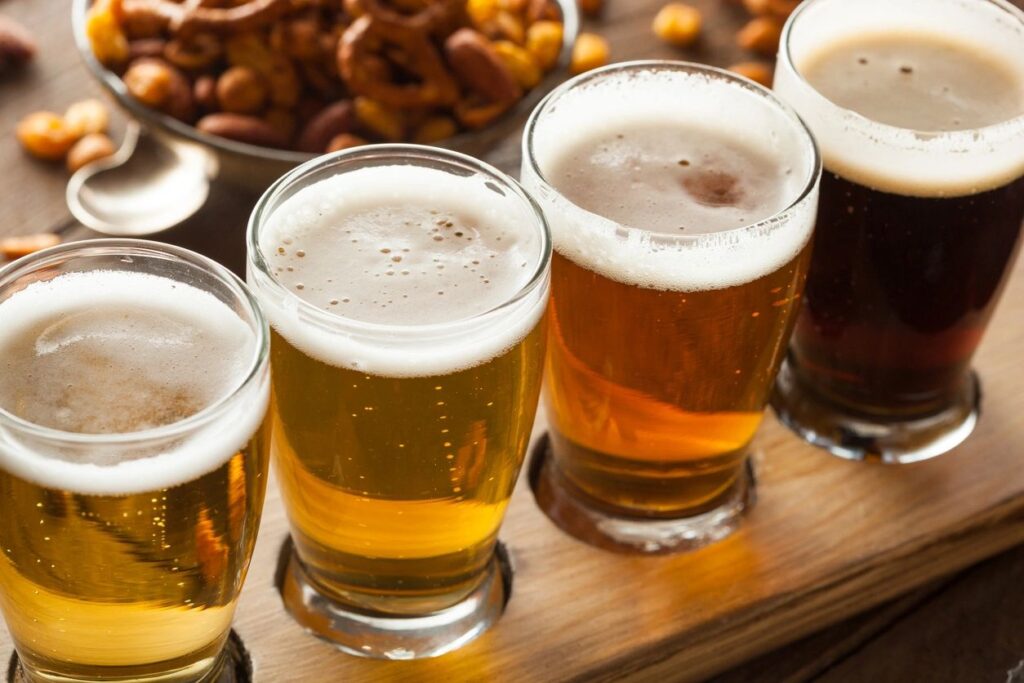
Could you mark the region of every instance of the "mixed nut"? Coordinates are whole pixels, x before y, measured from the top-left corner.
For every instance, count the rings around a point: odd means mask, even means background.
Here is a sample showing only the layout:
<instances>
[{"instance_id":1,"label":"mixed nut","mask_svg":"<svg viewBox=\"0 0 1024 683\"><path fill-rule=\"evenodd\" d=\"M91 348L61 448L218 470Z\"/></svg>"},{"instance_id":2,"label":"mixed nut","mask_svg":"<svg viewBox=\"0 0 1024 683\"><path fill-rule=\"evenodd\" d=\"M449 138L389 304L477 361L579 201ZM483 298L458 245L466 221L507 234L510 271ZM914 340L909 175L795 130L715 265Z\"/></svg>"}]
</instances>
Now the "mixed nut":
<instances>
[{"instance_id":1,"label":"mixed nut","mask_svg":"<svg viewBox=\"0 0 1024 683\"><path fill-rule=\"evenodd\" d=\"M180 0L95 0L86 17L86 33L98 61L121 77L129 93L140 102L213 135L262 146L318 153L373 141L435 142L463 131L486 126L507 111L555 67L563 45L563 25L557 4L550 0Z\"/></svg>"},{"instance_id":2,"label":"mixed nut","mask_svg":"<svg viewBox=\"0 0 1024 683\"><path fill-rule=\"evenodd\" d=\"M103 103L95 99L87 99L72 104L63 115L48 111L39 111L29 114L20 120L14 133L24 149L37 158L52 161L64 160L69 172L73 173L86 164L111 155L116 151L113 143L106 134L109 123L109 114Z\"/></svg>"}]
</instances>

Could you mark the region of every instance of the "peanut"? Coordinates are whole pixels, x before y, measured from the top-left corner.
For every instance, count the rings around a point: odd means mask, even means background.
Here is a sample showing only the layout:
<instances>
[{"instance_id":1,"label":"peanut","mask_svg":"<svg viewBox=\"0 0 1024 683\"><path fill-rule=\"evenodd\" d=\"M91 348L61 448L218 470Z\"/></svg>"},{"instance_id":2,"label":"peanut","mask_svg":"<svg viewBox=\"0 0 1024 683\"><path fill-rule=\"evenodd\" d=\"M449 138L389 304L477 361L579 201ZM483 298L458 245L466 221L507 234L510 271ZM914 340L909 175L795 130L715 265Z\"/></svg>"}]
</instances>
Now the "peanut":
<instances>
[{"instance_id":1,"label":"peanut","mask_svg":"<svg viewBox=\"0 0 1024 683\"><path fill-rule=\"evenodd\" d=\"M361 125L369 131L389 141L396 141L403 138L405 126L401 114L398 110L390 108L366 97L361 96L354 99L355 115Z\"/></svg>"},{"instance_id":2,"label":"peanut","mask_svg":"<svg viewBox=\"0 0 1024 683\"><path fill-rule=\"evenodd\" d=\"M740 47L768 56L774 56L778 49L781 36L782 26L777 19L762 16L754 18L743 27L736 35L736 42Z\"/></svg>"},{"instance_id":3,"label":"peanut","mask_svg":"<svg viewBox=\"0 0 1024 683\"><path fill-rule=\"evenodd\" d=\"M49 160L59 160L67 153L77 138L61 116L51 112L42 111L30 114L22 119L16 127L16 137L27 152L39 158Z\"/></svg>"},{"instance_id":4,"label":"peanut","mask_svg":"<svg viewBox=\"0 0 1024 683\"><path fill-rule=\"evenodd\" d=\"M540 67L545 70L551 69L557 62L563 47L563 26L560 22L548 21L540 21L533 24L527 29L526 48Z\"/></svg>"},{"instance_id":5,"label":"peanut","mask_svg":"<svg viewBox=\"0 0 1024 683\"><path fill-rule=\"evenodd\" d=\"M510 41L495 41L493 47L495 51L523 89L528 90L533 88L541 81L543 74L530 52Z\"/></svg>"},{"instance_id":6,"label":"peanut","mask_svg":"<svg viewBox=\"0 0 1024 683\"><path fill-rule=\"evenodd\" d=\"M762 62L751 61L749 62L743 62L731 65L728 70L738 74L764 86L770 88L772 84L773 76L773 72L771 66Z\"/></svg>"},{"instance_id":7,"label":"peanut","mask_svg":"<svg viewBox=\"0 0 1024 683\"><path fill-rule=\"evenodd\" d=\"M133 63L125 73L122 80L131 95L145 105L154 108L160 108L170 95L172 75L167 67L154 59L144 58Z\"/></svg>"},{"instance_id":8,"label":"peanut","mask_svg":"<svg viewBox=\"0 0 1024 683\"><path fill-rule=\"evenodd\" d=\"M469 129L477 129L488 125L506 112L513 102L502 102L483 104L472 102L459 102L455 108L455 114L461 124Z\"/></svg>"},{"instance_id":9,"label":"peanut","mask_svg":"<svg viewBox=\"0 0 1024 683\"><path fill-rule=\"evenodd\" d=\"M343 100L334 103L324 108L308 121L299 136L297 146L300 151L319 154L325 152L332 139L344 133L350 133L356 124L356 111L351 101Z\"/></svg>"},{"instance_id":10,"label":"peanut","mask_svg":"<svg viewBox=\"0 0 1024 683\"><path fill-rule=\"evenodd\" d=\"M91 162L113 155L116 151L114 144L104 133L89 133L76 142L68 152L66 161L67 171L73 173Z\"/></svg>"},{"instance_id":11,"label":"peanut","mask_svg":"<svg viewBox=\"0 0 1024 683\"><path fill-rule=\"evenodd\" d=\"M466 11L470 19L475 26L479 28L485 25L496 17L501 8L497 0L468 0L466 3Z\"/></svg>"},{"instance_id":12,"label":"peanut","mask_svg":"<svg viewBox=\"0 0 1024 683\"><path fill-rule=\"evenodd\" d=\"M569 72L575 75L606 65L609 61L610 55L610 47L606 39L599 35L585 32L579 34L573 49Z\"/></svg>"},{"instance_id":13,"label":"peanut","mask_svg":"<svg viewBox=\"0 0 1024 683\"><path fill-rule=\"evenodd\" d=\"M251 114L260 111L265 105L268 94L267 89L257 73L248 67L239 66L230 68L219 77L216 84L216 95L221 108L224 112L243 114Z\"/></svg>"},{"instance_id":14,"label":"peanut","mask_svg":"<svg viewBox=\"0 0 1024 683\"><path fill-rule=\"evenodd\" d=\"M283 147L287 145L288 140L278 131L265 121L257 117L230 113L213 113L205 116L196 123L196 128L201 132L222 137L236 141L260 146L275 147Z\"/></svg>"},{"instance_id":15,"label":"peanut","mask_svg":"<svg viewBox=\"0 0 1024 683\"><path fill-rule=\"evenodd\" d=\"M64 114L65 123L76 137L80 137L90 134L102 133L106 131L109 124L109 114L103 103L96 99L88 99L73 103Z\"/></svg>"},{"instance_id":16,"label":"peanut","mask_svg":"<svg viewBox=\"0 0 1024 683\"><path fill-rule=\"evenodd\" d=\"M40 233L0 239L0 257L10 260L14 260L41 250L55 246L61 242L59 236L51 233Z\"/></svg>"},{"instance_id":17,"label":"peanut","mask_svg":"<svg viewBox=\"0 0 1024 683\"><path fill-rule=\"evenodd\" d=\"M360 146L367 144L367 141L359 136L348 133L342 133L331 139L327 147L327 152L334 152Z\"/></svg>"},{"instance_id":18,"label":"peanut","mask_svg":"<svg viewBox=\"0 0 1024 683\"><path fill-rule=\"evenodd\" d=\"M273 104L284 107L293 107L301 96L301 84L294 66L286 56L273 51L259 34L246 33L229 37L226 42L226 53L229 64L233 66L246 66L256 72L267 85L270 99Z\"/></svg>"},{"instance_id":19,"label":"peanut","mask_svg":"<svg viewBox=\"0 0 1024 683\"><path fill-rule=\"evenodd\" d=\"M681 3L669 3L661 8L654 20L652 26L653 32L664 41L678 47L686 47L694 43L700 34L702 23L702 16L700 11L695 7Z\"/></svg>"},{"instance_id":20,"label":"peanut","mask_svg":"<svg viewBox=\"0 0 1024 683\"><path fill-rule=\"evenodd\" d=\"M182 121L189 122L195 117L195 104L192 85L188 78L177 68L160 58L142 58L132 62L123 79L130 92L142 102ZM151 99L159 104L151 104L147 99Z\"/></svg>"},{"instance_id":21,"label":"peanut","mask_svg":"<svg viewBox=\"0 0 1024 683\"><path fill-rule=\"evenodd\" d=\"M432 116L421 123L417 128L413 137L413 141L419 144L431 144L452 137L457 133L458 129L457 125L454 120L446 116Z\"/></svg>"},{"instance_id":22,"label":"peanut","mask_svg":"<svg viewBox=\"0 0 1024 683\"><path fill-rule=\"evenodd\" d=\"M98 61L108 67L116 67L127 61L129 54L129 47L127 38L120 26L115 13L115 0L97 0L90 8L86 16L85 33L94 54Z\"/></svg>"}]
</instances>

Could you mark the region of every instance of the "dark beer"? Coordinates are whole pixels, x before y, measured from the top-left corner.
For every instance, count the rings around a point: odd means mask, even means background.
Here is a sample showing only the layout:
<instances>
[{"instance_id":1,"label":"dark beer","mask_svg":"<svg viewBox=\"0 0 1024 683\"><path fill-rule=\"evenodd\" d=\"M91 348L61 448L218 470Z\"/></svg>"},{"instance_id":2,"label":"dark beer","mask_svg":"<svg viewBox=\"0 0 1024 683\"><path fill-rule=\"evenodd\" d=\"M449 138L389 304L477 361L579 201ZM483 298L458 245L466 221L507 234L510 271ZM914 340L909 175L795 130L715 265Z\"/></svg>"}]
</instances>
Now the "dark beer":
<instances>
[{"instance_id":1,"label":"dark beer","mask_svg":"<svg viewBox=\"0 0 1024 683\"><path fill-rule=\"evenodd\" d=\"M818 234L805 292L806 302L794 336L793 355L798 374L830 399L854 411L881 416L927 415L946 405L961 386L1017 250L1024 216L1024 178L975 195L948 198L908 196L879 191L826 171L823 177Z\"/></svg>"},{"instance_id":2,"label":"dark beer","mask_svg":"<svg viewBox=\"0 0 1024 683\"><path fill-rule=\"evenodd\" d=\"M934 456L966 437L975 416L975 386L969 367L1019 246L1024 210L1024 60L1019 46L1002 45L997 29L989 37L971 34L994 4L980 0L957 9L942 1L933 10L948 19L949 31L938 31L922 18L919 30L899 23L919 20L900 11L917 7L914 0L894 4L896 25L859 28L852 7L832 0L817 0L791 19L775 88L808 120L819 139L825 164L814 253L800 316L776 404L783 418L811 439L851 456L877 455L895 461ZM846 34L826 41L815 39L829 22L849 27ZM902 436L881 438L871 424L901 425ZM915 435L914 420L932 422ZM873 0L863 8L867 16L878 3ZM957 17L958 11L979 16Z\"/></svg>"}]
</instances>

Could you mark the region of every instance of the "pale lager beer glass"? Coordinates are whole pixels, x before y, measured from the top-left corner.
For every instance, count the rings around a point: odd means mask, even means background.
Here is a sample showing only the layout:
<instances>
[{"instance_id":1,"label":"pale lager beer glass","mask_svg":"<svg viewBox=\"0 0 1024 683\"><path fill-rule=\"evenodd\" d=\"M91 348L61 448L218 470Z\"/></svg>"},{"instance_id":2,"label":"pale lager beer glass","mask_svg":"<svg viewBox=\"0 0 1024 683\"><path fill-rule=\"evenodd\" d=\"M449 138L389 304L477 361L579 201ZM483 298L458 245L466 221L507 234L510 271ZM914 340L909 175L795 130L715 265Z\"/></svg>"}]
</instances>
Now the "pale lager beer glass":
<instances>
[{"instance_id":1,"label":"pale lager beer glass","mask_svg":"<svg viewBox=\"0 0 1024 683\"><path fill-rule=\"evenodd\" d=\"M495 542L531 434L542 372L550 247L546 225L536 206L510 178L479 162L458 154L414 146L372 146L315 159L276 182L256 207L249 230L249 278L271 322L273 379L272 452L291 526L294 553L282 585L286 607L305 627L350 653L384 658L413 658L442 654L475 637L499 616L507 596L495 557Z\"/></svg>"},{"instance_id":2,"label":"pale lager beer glass","mask_svg":"<svg viewBox=\"0 0 1024 683\"><path fill-rule=\"evenodd\" d=\"M118 681L177 683L226 679L224 647L256 537L264 496L267 464L260 429L269 398L268 327L244 284L220 265L180 248L133 240L99 240L62 246L27 257L0 270L0 605L27 680L56 683Z\"/></svg>"}]
</instances>

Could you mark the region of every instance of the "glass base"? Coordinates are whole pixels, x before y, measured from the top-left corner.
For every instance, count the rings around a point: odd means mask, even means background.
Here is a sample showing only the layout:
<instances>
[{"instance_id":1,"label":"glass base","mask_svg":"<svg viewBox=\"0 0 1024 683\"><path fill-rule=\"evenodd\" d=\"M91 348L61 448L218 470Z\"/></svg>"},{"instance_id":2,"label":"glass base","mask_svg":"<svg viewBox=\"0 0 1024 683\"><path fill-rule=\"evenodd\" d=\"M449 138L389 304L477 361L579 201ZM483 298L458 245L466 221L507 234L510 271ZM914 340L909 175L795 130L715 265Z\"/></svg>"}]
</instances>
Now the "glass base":
<instances>
[{"instance_id":1,"label":"glass base","mask_svg":"<svg viewBox=\"0 0 1024 683\"><path fill-rule=\"evenodd\" d=\"M752 459L748 458L743 473L715 508L690 517L673 519L660 519L620 516L596 507L575 491L575 487L567 481L554 464L550 448L550 438L545 434L534 447L530 465L530 481L538 506L563 531L588 544L611 551L636 554L666 554L694 550L723 539L738 529L744 514L756 501L756 489Z\"/></svg>"},{"instance_id":2,"label":"glass base","mask_svg":"<svg viewBox=\"0 0 1024 683\"><path fill-rule=\"evenodd\" d=\"M338 602L320 593L295 553L290 538L283 548L278 584L286 610L308 632L332 644L343 652L362 657L395 660L409 660L440 656L459 648L476 638L499 619L511 594L512 570L505 548L500 542L480 584L466 598L449 608L421 617L398 617L386 614L366 612Z\"/></svg>"},{"instance_id":3,"label":"glass base","mask_svg":"<svg viewBox=\"0 0 1024 683\"><path fill-rule=\"evenodd\" d=\"M823 399L798 377L787 359L779 373L771 403L778 419L806 441L842 458L863 461L874 461L890 464L908 464L933 458L948 452L963 442L975 428L979 416L981 396L980 383L975 373L971 373L962 390L949 407L942 411L922 418L886 421L842 411L840 407Z\"/></svg>"},{"instance_id":4,"label":"glass base","mask_svg":"<svg viewBox=\"0 0 1024 683\"><path fill-rule=\"evenodd\" d=\"M232 630L216 665L196 683L249 683L253 680L251 659L238 635ZM35 679L51 683L95 683L106 680L115 681L119 683L157 683L168 680L182 681L180 671L170 675L161 675L142 678L136 677L125 677L74 679L52 674L43 674ZM7 683L32 683L32 679L24 672L17 654L13 653L9 663L6 679Z\"/></svg>"}]
</instances>

